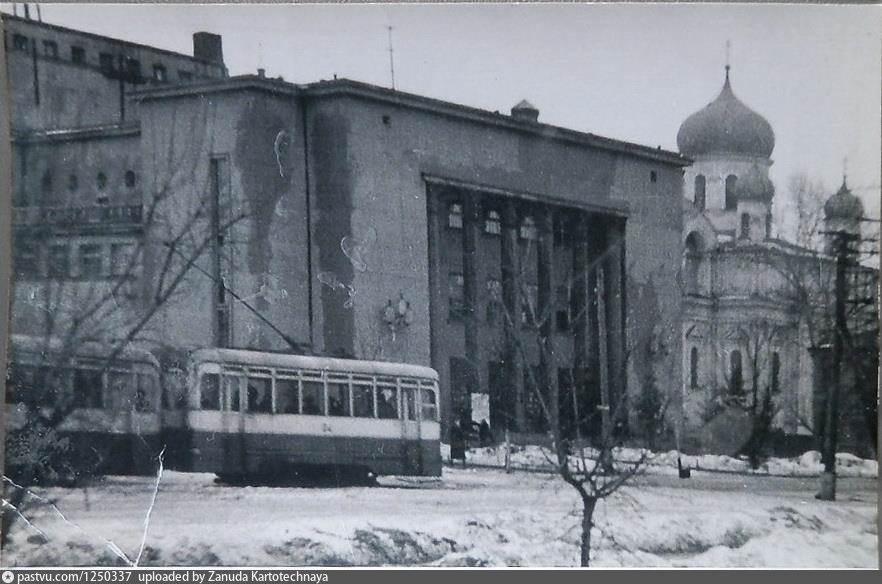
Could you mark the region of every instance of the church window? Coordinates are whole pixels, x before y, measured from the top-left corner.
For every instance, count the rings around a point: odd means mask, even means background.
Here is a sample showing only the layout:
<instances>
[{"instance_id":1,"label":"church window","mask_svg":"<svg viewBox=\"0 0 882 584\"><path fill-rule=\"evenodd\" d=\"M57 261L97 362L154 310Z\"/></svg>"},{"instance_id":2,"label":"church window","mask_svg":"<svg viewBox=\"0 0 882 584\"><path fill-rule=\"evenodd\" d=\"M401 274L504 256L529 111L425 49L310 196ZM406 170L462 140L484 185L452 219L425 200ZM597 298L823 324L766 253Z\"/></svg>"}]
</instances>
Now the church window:
<instances>
[{"instance_id":1,"label":"church window","mask_svg":"<svg viewBox=\"0 0 882 584\"><path fill-rule=\"evenodd\" d=\"M695 177L694 200L694 204L700 211L704 211L706 207L706 179L704 175L698 175Z\"/></svg>"},{"instance_id":2,"label":"church window","mask_svg":"<svg viewBox=\"0 0 882 584\"><path fill-rule=\"evenodd\" d=\"M765 237L768 239L772 237L772 217L771 213L768 213L765 218Z\"/></svg>"},{"instance_id":3,"label":"church window","mask_svg":"<svg viewBox=\"0 0 882 584\"><path fill-rule=\"evenodd\" d=\"M124 176L124 180L126 187L131 188L135 187L136 181L136 174L131 170L127 170Z\"/></svg>"},{"instance_id":4,"label":"church window","mask_svg":"<svg viewBox=\"0 0 882 584\"><path fill-rule=\"evenodd\" d=\"M739 395L743 394L743 382L742 359L741 354L739 350L733 350L730 354L729 390L731 395Z\"/></svg>"},{"instance_id":5,"label":"church window","mask_svg":"<svg viewBox=\"0 0 882 584\"><path fill-rule=\"evenodd\" d=\"M750 216L746 213L741 215L740 226L740 237L745 239L750 237Z\"/></svg>"},{"instance_id":6,"label":"church window","mask_svg":"<svg viewBox=\"0 0 882 584\"><path fill-rule=\"evenodd\" d=\"M697 347L693 347L690 352L690 388L695 390L698 386L698 363L699 355Z\"/></svg>"},{"instance_id":7,"label":"church window","mask_svg":"<svg viewBox=\"0 0 882 584\"><path fill-rule=\"evenodd\" d=\"M725 210L734 210L737 206L737 200L735 194L735 189L737 181L737 177L734 175L730 175L726 177L725 184Z\"/></svg>"},{"instance_id":8,"label":"church window","mask_svg":"<svg viewBox=\"0 0 882 584\"><path fill-rule=\"evenodd\" d=\"M771 392L776 395L780 390L780 368L781 364L780 360L780 356L778 352L773 352L772 355L771 378Z\"/></svg>"}]
</instances>

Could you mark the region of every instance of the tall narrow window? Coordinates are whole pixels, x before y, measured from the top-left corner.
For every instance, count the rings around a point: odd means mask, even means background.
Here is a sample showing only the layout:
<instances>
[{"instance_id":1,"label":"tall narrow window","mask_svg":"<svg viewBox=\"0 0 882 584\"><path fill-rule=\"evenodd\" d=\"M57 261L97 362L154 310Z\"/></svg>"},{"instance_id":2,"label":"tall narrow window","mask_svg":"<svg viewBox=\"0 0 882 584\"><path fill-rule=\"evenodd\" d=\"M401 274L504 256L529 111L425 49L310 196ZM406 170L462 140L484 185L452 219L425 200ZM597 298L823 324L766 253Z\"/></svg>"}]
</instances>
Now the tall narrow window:
<instances>
[{"instance_id":1,"label":"tall narrow window","mask_svg":"<svg viewBox=\"0 0 882 584\"><path fill-rule=\"evenodd\" d=\"M521 239L530 240L535 240L539 237L535 220L532 216L527 215L523 217L520 228L520 235Z\"/></svg>"},{"instance_id":2,"label":"tall narrow window","mask_svg":"<svg viewBox=\"0 0 882 584\"><path fill-rule=\"evenodd\" d=\"M737 206L737 199L735 193L735 189L737 181L737 177L734 175L730 175L726 177L725 184L725 210L734 210Z\"/></svg>"},{"instance_id":3,"label":"tall narrow window","mask_svg":"<svg viewBox=\"0 0 882 584\"><path fill-rule=\"evenodd\" d=\"M448 208L448 227L455 229L462 229L463 225L463 206L459 203L451 203Z\"/></svg>"},{"instance_id":4,"label":"tall narrow window","mask_svg":"<svg viewBox=\"0 0 882 584\"><path fill-rule=\"evenodd\" d=\"M776 395L780 390L780 356L778 352L773 352L772 355L771 380L771 392Z\"/></svg>"},{"instance_id":5,"label":"tall narrow window","mask_svg":"<svg viewBox=\"0 0 882 584\"><path fill-rule=\"evenodd\" d=\"M705 176L700 174L695 177L694 190L694 206L703 212L706 208L706 180Z\"/></svg>"},{"instance_id":6,"label":"tall narrow window","mask_svg":"<svg viewBox=\"0 0 882 584\"><path fill-rule=\"evenodd\" d=\"M127 170L124 176L124 182L126 187L132 188L136 185L137 179L135 172L131 170Z\"/></svg>"},{"instance_id":7,"label":"tall narrow window","mask_svg":"<svg viewBox=\"0 0 882 584\"><path fill-rule=\"evenodd\" d=\"M462 273L456 272L449 272L449 318L456 318L462 316L464 309L464 277Z\"/></svg>"},{"instance_id":8,"label":"tall narrow window","mask_svg":"<svg viewBox=\"0 0 882 584\"><path fill-rule=\"evenodd\" d=\"M501 232L501 221L499 212L494 209L487 210L485 221L485 232L494 235L499 235Z\"/></svg>"},{"instance_id":9,"label":"tall narrow window","mask_svg":"<svg viewBox=\"0 0 882 584\"><path fill-rule=\"evenodd\" d=\"M698 377L699 357L699 353L697 347L693 347L690 352L690 389L698 389Z\"/></svg>"},{"instance_id":10,"label":"tall narrow window","mask_svg":"<svg viewBox=\"0 0 882 584\"><path fill-rule=\"evenodd\" d=\"M225 249L226 234L223 228L226 218L226 207L224 197L224 191L226 168L226 158L214 157L209 160L209 188L211 209L212 251L212 264L215 307L215 340L216 346L227 346L232 342L231 309L226 284L231 276L228 264L228 253Z\"/></svg>"},{"instance_id":11,"label":"tall narrow window","mask_svg":"<svg viewBox=\"0 0 882 584\"><path fill-rule=\"evenodd\" d=\"M740 350L733 350L730 355L730 381L729 379L730 393L733 395L739 395L743 394L743 381L742 360Z\"/></svg>"},{"instance_id":12,"label":"tall narrow window","mask_svg":"<svg viewBox=\"0 0 882 584\"><path fill-rule=\"evenodd\" d=\"M765 235L766 239L770 239L772 236L772 217L771 213L767 213L765 219Z\"/></svg>"},{"instance_id":13,"label":"tall narrow window","mask_svg":"<svg viewBox=\"0 0 882 584\"><path fill-rule=\"evenodd\" d=\"M740 237L743 239L748 239L750 236L750 216L746 213L741 215L740 222Z\"/></svg>"}]
</instances>

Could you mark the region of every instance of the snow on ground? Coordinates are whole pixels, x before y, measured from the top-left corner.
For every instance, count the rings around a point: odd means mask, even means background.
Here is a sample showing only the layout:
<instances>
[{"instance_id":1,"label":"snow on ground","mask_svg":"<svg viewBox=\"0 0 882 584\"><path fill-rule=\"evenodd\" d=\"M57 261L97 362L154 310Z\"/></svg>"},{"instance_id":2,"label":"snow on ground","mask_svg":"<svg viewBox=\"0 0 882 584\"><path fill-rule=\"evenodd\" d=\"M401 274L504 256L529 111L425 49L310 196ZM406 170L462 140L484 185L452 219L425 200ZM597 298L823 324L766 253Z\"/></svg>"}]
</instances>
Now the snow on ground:
<instances>
[{"instance_id":1,"label":"snow on ground","mask_svg":"<svg viewBox=\"0 0 882 584\"><path fill-rule=\"evenodd\" d=\"M823 470L820 451L809 451L798 457L790 458L769 458L757 470L751 469L746 459L714 454L692 455L680 454L676 451L657 453L630 448L615 449L614 458L621 461L637 461L644 453L647 458L646 472L653 474L677 474L677 460L679 456L684 467L700 470L781 476L804 477L819 476ZM533 445L523 447L513 445L509 463L516 469L535 469L550 468L552 455L549 449ZM837 475L841 477L861 477L874 478L878 476L878 461L866 460L847 453L838 453L837 458ZM505 445L467 450L467 460L470 464L503 468L505 464ZM449 456L449 447L442 444L442 451L445 461ZM586 456L597 455L586 450Z\"/></svg>"},{"instance_id":2,"label":"snow on ground","mask_svg":"<svg viewBox=\"0 0 882 584\"><path fill-rule=\"evenodd\" d=\"M381 487L311 488L253 486L233 487L216 484L211 475L165 472L152 515L141 565L478 565L572 566L578 564L578 500L573 490L553 475L470 468L445 468L442 479L381 479ZM735 566L876 567L876 482L866 478L840 479L838 502L816 501L817 479L698 473L686 481L666 474L644 475L598 507L593 564L599 566ZM2 560L9 565L87 565L120 563L105 541L110 540L132 559L141 544L143 522L153 490L152 477L110 477L89 489L41 489L36 492L54 501L68 521L44 505L25 510L49 541L19 523Z\"/></svg>"}]
</instances>

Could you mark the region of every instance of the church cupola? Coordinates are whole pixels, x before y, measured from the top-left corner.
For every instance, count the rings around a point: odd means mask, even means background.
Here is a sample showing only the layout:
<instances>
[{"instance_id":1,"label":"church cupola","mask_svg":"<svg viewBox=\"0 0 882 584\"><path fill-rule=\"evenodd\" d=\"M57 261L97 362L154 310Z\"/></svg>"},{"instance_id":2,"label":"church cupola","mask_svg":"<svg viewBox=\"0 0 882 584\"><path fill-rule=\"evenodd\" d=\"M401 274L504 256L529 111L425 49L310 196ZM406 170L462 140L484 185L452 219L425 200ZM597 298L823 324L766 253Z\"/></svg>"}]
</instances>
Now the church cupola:
<instances>
[{"instance_id":1,"label":"church cupola","mask_svg":"<svg viewBox=\"0 0 882 584\"><path fill-rule=\"evenodd\" d=\"M768 176L768 169L755 164L738 180L735 189L737 203L738 229L738 238L756 242L761 241L769 237L771 229L770 221L772 200L774 196L774 186Z\"/></svg>"},{"instance_id":2,"label":"church cupola","mask_svg":"<svg viewBox=\"0 0 882 584\"><path fill-rule=\"evenodd\" d=\"M843 182L839 190L824 203L825 228L828 245L828 251L836 232L844 232L859 236L861 232L861 225L864 215L864 209L862 201L850 191L847 185L847 179L843 175Z\"/></svg>"}]
</instances>

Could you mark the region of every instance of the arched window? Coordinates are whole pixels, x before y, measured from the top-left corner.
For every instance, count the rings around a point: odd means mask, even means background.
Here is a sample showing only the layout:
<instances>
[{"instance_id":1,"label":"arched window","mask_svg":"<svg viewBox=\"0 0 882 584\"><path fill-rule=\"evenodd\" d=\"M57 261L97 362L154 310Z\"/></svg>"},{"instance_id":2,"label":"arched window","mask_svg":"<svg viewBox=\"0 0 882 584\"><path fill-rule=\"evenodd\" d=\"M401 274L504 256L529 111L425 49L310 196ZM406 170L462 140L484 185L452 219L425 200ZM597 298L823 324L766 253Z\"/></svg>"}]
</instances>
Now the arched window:
<instances>
[{"instance_id":1,"label":"arched window","mask_svg":"<svg viewBox=\"0 0 882 584\"><path fill-rule=\"evenodd\" d=\"M694 190L694 204L699 210L704 211L706 208L706 180L705 176L700 174L695 177Z\"/></svg>"},{"instance_id":2,"label":"arched window","mask_svg":"<svg viewBox=\"0 0 882 584\"><path fill-rule=\"evenodd\" d=\"M697 347L693 347L690 352L690 388L695 390L698 386L698 363L699 355Z\"/></svg>"},{"instance_id":3,"label":"arched window","mask_svg":"<svg viewBox=\"0 0 882 584\"><path fill-rule=\"evenodd\" d=\"M68 178L68 191L74 192L78 190L78 178L76 174L70 174Z\"/></svg>"},{"instance_id":4,"label":"arched window","mask_svg":"<svg viewBox=\"0 0 882 584\"><path fill-rule=\"evenodd\" d=\"M726 177L725 184L725 210L734 210L737 206L737 200L735 194L735 189L737 181L737 177L734 175L730 175Z\"/></svg>"},{"instance_id":5,"label":"arched window","mask_svg":"<svg viewBox=\"0 0 882 584\"><path fill-rule=\"evenodd\" d=\"M96 185L98 189L103 191L106 186L107 182L107 177L103 172L99 172L96 177Z\"/></svg>"},{"instance_id":6,"label":"arched window","mask_svg":"<svg viewBox=\"0 0 882 584\"><path fill-rule=\"evenodd\" d=\"M136 181L136 174L131 170L127 170L124 176L124 180L126 187L131 188L135 187Z\"/></svg>"},{"instance_id":7,"label":"arched window","mask_svg":"<svg viewBox=\"0 0 882 584\"><path fill-rule=\"evenodd\" d=\"M771 380L771 392L776 395L780 390L780 356L778 352L773 352L772 355Z\"/></svg>"},{"instance_id":8,"label":"arched window","mask_svg":"<svg viewBox=\"0 0 882 584\"><path fill-rule=\"evenodd\" d=\"M684 284L686 288L686 293L698 293L699 270L701 261L701 255L704 248L704 243L700 234L696 232L692 232L687 237L685 241L685 255L683 269Z\"/></svg>"},{"instance_id":9,"label":"arched window","mask_svg":"<svg viewBox=\"0 0 882 584\"><path fill-rule=\"evenodd\" d=\"M463 208L461 203L451 203L448 208L448 227L455 229L462 229L463 225Z\"/></svg>"},{"instance_id":10,"label":"arched window","mask_svg":"<svg viewBox=\"0 0 882 584\"><path fill-rule=\"evenodd\" d=\"M733 350L730 354L730 369L729 390L732 395L739 395L743 394L743 383L742 360L740 350Z\"/></svg>"},{"instance_id":11,"label":"arched window","mask_svg":"<svg viewBox=\"0 0 882 584\"><path fill-rule=\"evenodd\" d=\"M740 237L746 239L750 237L750 216L745 213L741 215L740 222Z\"/></svg>"}]
</instances>

